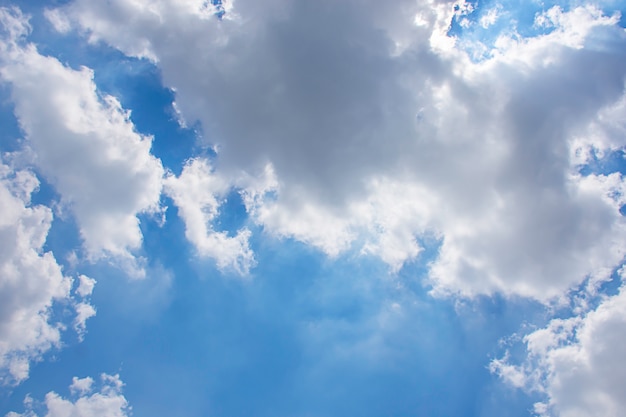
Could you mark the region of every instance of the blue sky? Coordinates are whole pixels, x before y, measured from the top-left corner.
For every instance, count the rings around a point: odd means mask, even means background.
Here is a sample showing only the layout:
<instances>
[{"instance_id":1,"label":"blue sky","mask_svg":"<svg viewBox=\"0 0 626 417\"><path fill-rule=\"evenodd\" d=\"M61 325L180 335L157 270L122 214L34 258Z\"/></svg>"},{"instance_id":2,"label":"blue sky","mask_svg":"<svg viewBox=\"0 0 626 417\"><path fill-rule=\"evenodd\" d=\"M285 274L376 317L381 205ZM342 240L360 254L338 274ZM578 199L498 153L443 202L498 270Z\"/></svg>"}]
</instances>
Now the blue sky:
<instances>
[{"instance_id":1,"label":"blue sky","mask_svg":"<svg viewBox=\"0 0 626 417\"><path fill-rule=\"evenodd\" d=\"M625 415L626 294L622 282L626 240L624 154L626 143L626 45L625 2L411 1L306 1L291 0L208 2L198 0L26 1L0 0L0 360L0 415L8 417L133 416L541 416Z\"/></svg>"}]
</instances>

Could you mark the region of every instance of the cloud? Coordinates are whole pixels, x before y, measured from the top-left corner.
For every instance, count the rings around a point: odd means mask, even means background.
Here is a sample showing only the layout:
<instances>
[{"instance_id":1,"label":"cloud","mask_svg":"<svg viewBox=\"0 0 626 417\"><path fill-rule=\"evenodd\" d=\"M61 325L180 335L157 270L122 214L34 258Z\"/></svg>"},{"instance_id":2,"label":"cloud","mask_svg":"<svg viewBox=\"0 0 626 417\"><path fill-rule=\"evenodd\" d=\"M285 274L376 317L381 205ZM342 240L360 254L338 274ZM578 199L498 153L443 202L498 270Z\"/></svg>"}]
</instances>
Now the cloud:
<instances>
[{"instance_id":1,"label":"cloud","mask_svg":"<svg viewBox=\"0 0 626 417\"><path fill-rule=\"evenodd\" d=\"M88 257L93 260L110 257L125 265L129 272L141 276L143 272L140 262L132 253L141 247L142 237L137 214L154 212L158 209L163 169L159 160L150 154L151 138L136 132L127 112L114 97L100 94L93 81L93 72L85 67L75 70L65 66L55 58L40 54L34 45L26 42L25 37L29 30L27 20L18 9L1 9L0 18L7 32L0 43L3 58L0 62L0 78L11 86L11 96L15 106L15 114L26 137L25 145L32 151L34 164L61 195L63 204L69 207L76 218Z\"/></svg>"},{"instance_id":2,"label":"cloud","mask_svg":"<svg viewBox=\"0 0 626 417\"><path fill-rule=\"evenodd\" d=\"M216 218L230 188L229 182L214 174L208 160L199 158L188 161L179 177L171 175L165 180L165 191L174 201L186 225L186 236L196 247L200 255L211 257L216 260L217 266L221 269L230 268L243 275L247 274L251 267L255 265L254 255L249 246L250 231L245 228L240 229L235 236L231 237L226 233L213 230L212 223Z\"/></svg>"},{"instance_id":3,"label":"cloud","mask_svg":"<svg viewBox=\"0 0 626 417\"><path fill-rule=\"evenodd\" d=\"M78 335L80 341L84 340L84 335L86 331L86 321L90 318L96 316L96 310L93 305L85 302L80 302L74 306L76 313L76 317L74 321L74 328Z\"/></svg>"},{"instance_id":4,"label":"cloud","mask_svg":"<svg viewBox=\"0 0 626 417\"><path fill-rule=\"evenodd\" d=\"M60 14L58 9L45 9L44 14L46 18L53 26L55 30L61 33L66 33L70 31L71 27L70 23L66 17L61 12Z\"/></svg>"},{"instance_id":5,"label":"cloud","mask_svg":"<svg viewBox=\"0 0 626 417\"><path fill-rule=\"evenodd\" d=\"M39 182L33 174L27 171L14 171L8 166L0 162L0 211L2 215L0 221L0 382L5 384L18 383L28 377L30 361L39 359L43 353L59 345L61 332L63 325L51 317L51 309L54 303L69 302L72 280L64 275L53 254L42 249L52 222L52 211L43 205L30 205L30 196L37 189Z\"/></svg>"},{"instance_id":6,"label":"cloud","mask_svg":"<svg viewBox=\"0 0 626 417\"><path fill-rule=\"evenodd\" d=\"M589 180L577 174L578 165L569 159L575 138L601 121L599 114L622 98L626 66L623 31L616 27L616 20L591 6L554 10L546 15L557 29L539 37L502 36L496 43L499 52L490 60L473 63L464 52L437 43L454 13L453 2L419 3L398 1L382 9L377 2L308 3L278 0L259 6L255 2L237 1L221 20L189 3L162 1L147 6L142 1L95 3L77 0L61 11L93 41L104 41L130 55L152 59L162 71L164 83L176 90L176 104L186 121L200 120L207 142L217 145L218 155L214 174L233 184L243 171L252 177L270 163L276 177L276 192L258 201L251 216L267 233L302 240L333 256L354 249L379 255L395 270L420 253L420 238L429 235L441 238L441 252L430 268L429 279L437 293L473 294L500 292L548 300L591 275L598 276L618 263L626 251L619 201L605 198L614 191L604 179ZM621 178L607 181L621 189ZM623 138L611 139L622 147Z\"/></svg>"},{"instance_id":7,"label":"cloud","mask_svg":"<svg viewBox=\"0 0 626 417\"><path fill-rule=\"evenodd\" d=\"M125 417L129 415L131 409L126 399L122 393L123 383L118 375L101 374L99 390L94 391L92 387L94 383L93 379L89 377L81 379L74 377L70 390L72 394L72 399L65 399L55 392L49 392L45 397L44 403L47 410L46 417L98 417L102 416L119 417ZM14 412L9 412L5 417L37 417L36 409L33 399L28 396L25 401L26 411L21 414Z\"/></svg>"},{"instance_id":8,"label":"cloud","mask_svg":"<svg viewBox=\"0 0 626 417\"><path fill-rule=\"evenodd\" d=\"M75 291L76 295L80 296L83 300L80 302L75 303L74 308L76 312L76 316L74 320L74 328L78 335L79 341L83 340L86 333L86 321L90 318L96 315L96 308L84 299L89 297L92 293L97 281L82 274L78 277L79 284Z\"/></svg>"},{"instance_id":9,"label":"cloud","mask_svg":"<svg viewBox=\"0 0 626 417\"><path fill-rule=\"evenodd\" d=\"M491 369L506 382L516 387L537 391L545 395L546 401L535 404L535 412L540 416L576 417L580 416L597 415L612 417L623 416L626 410L623 382L626 378L626 367L620 359L626 352L625 330L626 326L626 292L622 286L617 294L603 299L597 308L565 319L552 319L547 326L531 333L524 337L528 357L520 364L516 365L508 358L499 359L492 362Z\"/></svg>"},{"instance_id":10,"label":"cloud","mask_svg":"<svg viewBox=\"0 0 626 417\"><path fill-rule=\"evenodd\" d=\"M93 378L89 377L82 378L74 377L73 376L72 383L70 386L70 392L74 394L77 393L83 395L91 391L94 382Z\"/></svg>"},{"instance_id":11,"label":"cloud","mask_svg":"<svg viewBox=\"0 0 626 417\"><path fill-rule=\"evenodd\" d=\"M76 291L81 297L85 297L91 295L97 280L94 279L81 274L79 277L79 285Z\"/></svg>"},{"instance_id":12,"label":"cloud","mask_svg":"<svg viewBox=\"0 0 626 417\"><path fill-rule=\"evenodd\" d=\"M490 9L484 14L483 14L479 20L479 22L482 28L486 29L495 24L500 16L502 6L498 5Z\"/></svg>"}]
</instances>

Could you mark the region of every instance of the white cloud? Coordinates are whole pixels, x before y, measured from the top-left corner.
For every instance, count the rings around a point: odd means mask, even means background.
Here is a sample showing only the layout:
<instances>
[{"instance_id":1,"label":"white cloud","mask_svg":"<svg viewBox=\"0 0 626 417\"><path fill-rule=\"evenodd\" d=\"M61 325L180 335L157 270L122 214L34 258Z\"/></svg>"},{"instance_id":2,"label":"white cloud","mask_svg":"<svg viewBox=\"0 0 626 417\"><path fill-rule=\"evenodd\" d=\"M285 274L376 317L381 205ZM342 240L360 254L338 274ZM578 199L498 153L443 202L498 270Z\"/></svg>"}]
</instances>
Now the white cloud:
<instances>
[{"instance_id":1,"label":"white cloud","mask_svg":"<svg viewBox=\"0 0 626 417\"><path fill-rule=\"evenodd\" d=\"M50 392L45 396L46 417L126 417L130 415L131 409L126 399L122 393L123 384L118 375L112 375L102 374L99 390L94 392L92 388L94 381L89 377L81 379L74 377L70 388L73 398L67 399L54 392ZM9 412L5 417L38 417L33 408L33 400L28 396L25 401L26 411L21 414L14 412Z\"/></svg>"},{"instance_id":2,"label":"white cloud","mask_svg":"<svg viewBox=\"0 0 626 417\"><path fill-rule=\"evenodd\" d=\"M536 404L535 411L539 416L579 417L593 415L609 417L623 416L626 412L626 394L623 383L626 378L626 365L622 359L626 353L626 293L623 286L617 295L605 298L596 309L568 319L554 319L544 328L535 331L525 337L528 357L521 365L510 364L508 358L492 362L492 371L496 372L504 381L518 387L541 392L546 396L547 401Z\"/></svg>"},{"instance_id":3,"label":"white cloud","mask_svg":"<svg viewBox=\"0 0 626 417\"><path fill-rule=\"evenodd\" d=\"M188 161L179 177L171 176L165 179L165 191L174 201L186 225L186 236L196 247L200 255L211 257L216 260L217 266L221 269L231 268L243 275L247 274L255 262L253 253L249 247L250 230L244 228L240 229L235 236L228 236L227 232L214 230L213 223L219 213L219 209L230 189L229 183L219 176L214 174L208 160L199 158Z\"/></svg>"},{"instance_id":4,"label":"white cloud","mask_svg":"<svg viewBox=\"0 0 626 417\"><path fill-rule=\"evenodd\" d=\"M83 395L91 391L94 382L93 378L89 377L82 378L74 377L73 376L72 383L70 386L70 390L72 394L78 393Z\"/></svg>"},{"instance_id":5,"label":"white cloud","mask_svg":"<svg viewBox=\"0 0 626 417\"><path fill-rule=\"evenodd\" d=\"M79 285L76 291L81 297L85 297L91 295L96 284L96 280L81 274L79 277Z\"/></svg>"},{"instance_id":6,"label":"white cloud","mask_svg":"<svg viewBox=\"0 0 626 417\"><path fill-rule=\"evenodd\" d=\"M96 316L96 310L93 305L84 302L80 302L74 306L76 313L76 317L74 321L74 328L78 335L80 341L82 341L86 332L86 321L90 318Z\"/></svg>"},{"instance_id":7,"label":"white cloud","mask_svg":"<svg viewBox=\"0 0 626 417\"><path fill-rule=\"evenodd\" d=\"M56 31L63 33L68 33L71 29L71 24L67 18L64 14L60 13L58 9L45 9L44 14L48 21L52 24Z\"/></svg>"},{"instance_id":8,"label":"white cloud","mask_svg":"<svg viewBox=\"0 0 626 417\"><path fill-rule=\"evenodd\" d=\"M620 177L581 178L570 155L575 140L598 124L607 124L602 112L622 99L626 66L623 31L615 26L617 20L592 7L577 7L569 11L553 10L548 17L556 29L549 34L526 40L517 34L500 38L494 58L475 64L445 34L454 12L454 2L418 2L398 0L381 8L378 2L303 2L276 0L262 4L241 0L233 4L228 20L218 20L195 8L172 1L96 3L78 0L61 10L92 39L106 42L129 55L149 57L161 68L165 84L175 90L177 107L186 121L200 120L208 141L218 145L219 152L213 177L221 178L220 191L236 185L242 175L253 176L271 165L276 179L275 193L257 199L250 217L268 233L301 240L334 256L351 249L379 255L395 270L420 253L420 237L433 235L443 242L428 276L436 292L469 295L498 292L549 300L591 275L601 280L626 254L624 224L617 201L606 197L623 186ZM201 192L195 211L194 224L205 225L216 202ZM205 228L189 230L188 237L197 245L209 236L206 247L216 247L216 234ZM623 135L611 138L612 146L624 146Z\"/></svg>"},{"instance_id":9,"label":"white cloud","mask_svg":"<svg viewBox=\"0 0 626 417\"><path fill-rule=\"evenodd\" d=\"M85 299L91 295L96 284L96 280L81 273L78 277L79 286L75 290L76 295L82 298L84 300L75 303L74 308L76 315L74 322L74 329L77 333L80 342L83 340L86 333L86 322L89 318L93 317L97 314L95 307L85 300Z\"/></svg>"},{"instance_id":10,"label":"white cloud","mask_svg":"<svg viewBox=\"0 0 626 417\"><path fill-rule=\"evenodd\" d=\"M571 49L587 49L591 51L599 47L603 49L617 47L606 40L611 39L619 43L624 43L624 34L617 24L619 20L619 12L607 17L602 10L593 5L574 7L569 11L563 11L559 6L555 6L543 13L536 16L535 25L549 27L553 29L549 34L532 38L523 38L517 33L502 35L495 44L498 55L497 60L503 60L525 66L542 66L558 64L563 53L571 53ZM613 53L620 53L615 49Z\"/></svg>"},{"instance_id":11,"label":"white cloud","mask_svg":"<svg viewBox=\"0 0 626 417\"><path fill-rule=\"evenodd\" d=\"M500 12L501 6L497 7L494 7L490 9L480 18L479 22L481 26L485 29L489 28L490 26L494 25L500 16Z\"/></svg>"},{"instance_id":12,"label":"white cloud","mask_svg":"<svg viewBox=\"0 0 626 417\"><path fill-rule=\"evenodd\" d=\"M71 279L64 276L52 253L42 249L52 221L52 214L49 208L39 205L30 205L30 195L40 184L32 173L25 171L15 171L0 162L0 256L0 383L18 383L28 377L30 361L39 359L43 353L59 344L62 325L51 318L50 310L54 302L69 302L71 283Z\"/></svg>"},{"instance_id":13,"label":"white cloud","mask_svg":"<svg viewBox=\"0 0 626 417\"><path fill-rule=\"evenodd\" d=\"M88 256L92 259L112 256L135 275L143 275L143 269L132 253L141 247L142 237L137 214L158 211L163 171L160 161L150 154L151 139L136 132L127 112L114 97L101 95L94 84L92 71L85 67L75 70L65 66L55 58L41 55L33 44L26 43L24 37L28 30L26 19L18 10L1 9L0 19L11 32L0 41L2 56L0 63L0 79L10 84L17 119L26 136L26 145L31 148L36 166L55 187L76 217ZM60 16L56 11L49 14Z\"/></svg>"}]
</instances>

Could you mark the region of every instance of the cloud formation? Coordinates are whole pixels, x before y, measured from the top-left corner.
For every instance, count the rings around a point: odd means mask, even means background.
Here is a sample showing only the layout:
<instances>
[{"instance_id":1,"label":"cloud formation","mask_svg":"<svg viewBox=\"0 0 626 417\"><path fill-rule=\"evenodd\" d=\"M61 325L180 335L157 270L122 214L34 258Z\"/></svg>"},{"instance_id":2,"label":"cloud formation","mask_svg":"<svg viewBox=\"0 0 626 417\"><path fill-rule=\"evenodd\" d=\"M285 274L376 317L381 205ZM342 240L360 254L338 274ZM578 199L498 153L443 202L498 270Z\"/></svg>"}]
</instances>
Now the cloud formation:
<instances>
[{"instance_id":1,"label":"cloud formation","mask_svg":"<svg viewBox=\"0 0 626 417\"><path fill-rule=\"evenodd\" d=\"M491 369L510 385L530 391L542 392L547 397L546 401L535 404L535 412L540 416L574 417L596 415L615 417L623 415L626 411L626 402L623 382L626 378L626 367L620 359L626 353L624 335L626 324L626 294L623 285L617 294L603 299L597 308L569 318L551 320L546 327L538 329L523 338L527 351L527 357L520 365L516 364L507 357L495 360L491 364Z\"/></svg>"},{"instance_id":2,"label":"cloud formation","mask_svg":"<svg viewBox=\"0 0 626 417\"><path fill-rule=\"evenodd\" d=\"M537 22L551 25L552 30L534 38L502 34L489 61L472 62L465 52L453 48L455 41L444 33L454 14L454 2L395 2L392 7L380 7L376 2L301 2L277 0L260 7L253 2L237 1L220 20L198 2L116 2L97 4L79 0L62 9L64 18L79 26L93 42L104 41L127 54L153 60L162 71L164 83L176 90L176 105L185 119L201 121L206 140L219 148L215 170L224 179L256 174L269 163L277 176L277 191L250 216L270 234L296 238L335 256L351 248L378 255L396 270L420 253L420 238L428 234L440 237L443 246L428 275L436 292L470 295L497 292L525 295L544 300L557 296L589 275L601 275L616 265L624 255L623 220L618 210L620 201L605 198L615 192L607 183L620 187L620 179L591 181L582 177L570 157L579 134L600 121L599 112L621 99L626 71L623 34L612 17L591 6L549 9Z\"/></svg>"},{"instance_id":3,"label":"cloud formation","mask_svg":"<svg viewBox=\"0 0 626 417\"><path fill-rule=\"evenodd\" d=\"M55 58L40 54L34 45L25 40L29 30L27 19L18 9L3 9L0 16L6 32L0 45L3 56L0 62L0 78L11 86L11 96L15 106L15 115L26 138L26 146L30 148L34 164L61 195L63 204L75 215L88 257L94 260L109 257L114 258L132 274L140 276L145 272L132 253L141 247L142 237L137 214L158 211L163 171L161 162L150 153L151 138L137 133L127 113L115 97L99 94L93 79L93 72L85 67L75 70L64 65Z\"/></svg>"},{"instance_id":4,"label":"cloud formation","mask_svg":"<svg viewBox=\"0 0 626 417\"><path fill-rule=\"evenodd\" d=\"M94 381L91 377L81 378L74 377L72 383L69 388L72 395L70 399L63 398L55 392L49 392L45 397L44 403L47 411L45 417L99 417L103 416L118 417L126 417L130 415L131 409L126 399L122 393L123 383L118 375L101 374L99 390L93 389ZM5 417L37 417L37 405L31 397L27 397L24 402L27 410L23 413L9 412Z\"/></svg>"},{"instance_id":5,"label":"cloud formation","mask_svg":"<svg viewBox=\"0 0 626 417\"><path fill-rule=\"evenodd\" d=\"M254 256L249 246L248 239L251 233L247 228L241 228L234 237L228 236L227 232L220 232L213 230L212 223L216 218L230 188L229 182L218 176L213 174L212 169L207 160L198 158L188 161L179 177L171 175L165 179L165 191L174 201L186 225L186 236L196 247L200 255L214 258L219 269L230 268L241 274L246 275L255 263Z\"/></svg>"},{"instance_id":6,"label":"cloud formation","mask_svg":"<svg viewBox=\"0 0 626 417\"><path fill-rule=\"evenodd\" d=\"M34 360L40 359L42 354L59 344L63 324L52 317L51 307L56 303L71 303L70 294L72 280L64 275L53 254L42 249L52 222L52 211L45 206L29 204L31 195L40 184L33 174L27 171L16 171L0 162L0 211L2 215L0 221L0 383L5 384L19 383L28 377L30 364Z\"/></svg>"}]
</instances>

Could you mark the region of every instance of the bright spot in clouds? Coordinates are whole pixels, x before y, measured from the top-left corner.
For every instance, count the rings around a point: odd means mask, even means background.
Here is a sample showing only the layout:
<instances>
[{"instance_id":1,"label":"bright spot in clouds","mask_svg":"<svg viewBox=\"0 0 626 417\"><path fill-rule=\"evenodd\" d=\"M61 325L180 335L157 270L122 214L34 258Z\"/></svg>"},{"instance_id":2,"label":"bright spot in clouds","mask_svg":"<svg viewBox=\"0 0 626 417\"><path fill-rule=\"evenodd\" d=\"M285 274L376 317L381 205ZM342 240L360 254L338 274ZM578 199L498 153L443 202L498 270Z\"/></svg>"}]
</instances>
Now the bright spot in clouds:
<instances>
[{"instance_id":1,"label":"bright spot in clouds","mask_svg":"<svg viewBox=\"0 0 626 417\"><path fill-rule=\"evenodd\" d=\"M626 248L624 149L626 142L626 38L623 2L553 3L394 0L384 4L373 1L227 0L40 1L35 4L6 0L0 10L0 164L0 382L0 411L9 416L129 416L175 415L208 416L462 415L467 416L620 416L626 414L626 371L619 366L626 349L619 336L626 331L623 265Z\"/></svg>"}]
</instances>

